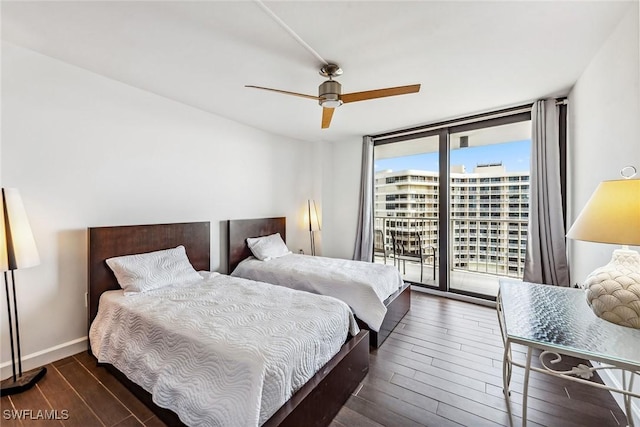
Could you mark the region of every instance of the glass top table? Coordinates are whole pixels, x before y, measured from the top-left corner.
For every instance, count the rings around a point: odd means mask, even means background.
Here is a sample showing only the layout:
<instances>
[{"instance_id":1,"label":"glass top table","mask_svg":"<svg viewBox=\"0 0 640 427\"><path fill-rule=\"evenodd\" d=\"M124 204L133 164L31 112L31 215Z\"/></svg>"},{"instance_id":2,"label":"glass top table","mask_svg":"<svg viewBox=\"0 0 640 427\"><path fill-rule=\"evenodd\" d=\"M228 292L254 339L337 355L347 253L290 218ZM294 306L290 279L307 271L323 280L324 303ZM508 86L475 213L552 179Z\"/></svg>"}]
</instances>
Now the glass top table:
<instances>
[{"instance_id":1,"label":"glass top table","mask_svg":"<svg viewBox=\"0 0 640 427\"><path fill-rule=\"evenodd\" d=\"M596 316L587 302L584 291L579 289L519 282L511 282L503 280L500 284L500 291L506 334L514 343L544 345L563 354L579 353L579 357L610 363L625 365L630 369L640 370L640 330L614 324Z\"/></svg>"},{"instance_id":2,"label":"glass top table","mask_svg":"<svg viewBox=\"0 0 640 427\"><path fill-rule=\"evenodd\" d=\"M631 398L640 396L633 388L633 377L640 374L640 330L614 324L596 316L588 304L583 290L578 289L504 280L500 280L497 304L499 322L505 347L503 366L504 391L508 410L511 415L509 392L509 385L513 365L525 368L525 379L523 393L523 426L526 425L526 412L528 379L531 370L565 378L623 394L629 426L633 426L631 411ZM612 366L593 367L582 364L568 371L561 372L553 369L546 361L549 355L560 359L564 355L605 363ZM617 389L589 381L595 371L602 369L618 369L622 371L623 381L623 389ZM527 359L525 364L514 362L511 357L511 347L513 343L527 346ZM531 367L532 349L542 350L540 357L542 368Z\"/></svg>"}]
</instances>

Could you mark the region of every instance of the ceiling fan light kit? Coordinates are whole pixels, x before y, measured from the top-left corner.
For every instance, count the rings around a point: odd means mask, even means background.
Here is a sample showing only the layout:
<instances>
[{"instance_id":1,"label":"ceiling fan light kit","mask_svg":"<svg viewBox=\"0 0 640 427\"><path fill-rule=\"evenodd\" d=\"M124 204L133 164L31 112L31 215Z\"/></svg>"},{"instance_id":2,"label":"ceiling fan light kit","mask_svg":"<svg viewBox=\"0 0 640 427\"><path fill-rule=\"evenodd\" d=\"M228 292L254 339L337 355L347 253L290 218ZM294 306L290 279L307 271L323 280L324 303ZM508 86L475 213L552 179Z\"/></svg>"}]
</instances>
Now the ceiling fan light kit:
<instances>
[{"instance_id":1,"label":"ceiling fan light kit","mask_svg":"<svg viewBox=\"0 0 640 427\"><path fill-rule=\"evenodd\" d=\"M338 81L329 80L322 83L319 87L319 104L325 108L334 108L338 107L344 103L340 98L341 92L341 85Z\"/></svg>"},{"instance_id":2,"label":"ceiling fan light kit","mask_svg":"<svg viewBox=\"0 0 640 427\"><path fill-rule=\"evenodd\" d=\"M329 128L333 114L334 109L346 103L368 100L378 98L407 94L420 92L420 84L380 89L346 94L342 94L341 88L341 84L332 78L342 75L343 71L337 64L327 64L322 66L319 72L322 76L330 78L319 85L318 96L309 95L293 92L251 85L246 85L245 87L260 89L289 95L318 100L319 104L323 109L321 128L324 129Z\"/></svg>"}]
</instances>

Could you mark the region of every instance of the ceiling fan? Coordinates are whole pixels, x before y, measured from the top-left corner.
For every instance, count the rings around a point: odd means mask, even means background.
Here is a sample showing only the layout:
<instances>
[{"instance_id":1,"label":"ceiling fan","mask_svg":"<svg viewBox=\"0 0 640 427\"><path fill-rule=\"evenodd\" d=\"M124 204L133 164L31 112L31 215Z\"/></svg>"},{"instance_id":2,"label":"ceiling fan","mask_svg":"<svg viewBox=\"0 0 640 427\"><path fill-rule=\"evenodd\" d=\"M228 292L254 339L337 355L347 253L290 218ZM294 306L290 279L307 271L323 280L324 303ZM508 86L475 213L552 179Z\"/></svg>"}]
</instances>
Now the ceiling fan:
<instances>
[{"instance_id":1,"label":"ceiling fan","mask_svg":"<svg viewBox=\"0 0 640 427\"><path fill-rule=\"evenodd\" d=\"M341 92L341 84L332 79L339 76L343 73L342 69L336 64L327 64L320 69L320 75L330 78L319 85L319 92L318 96L309 95L293 92L251 85L246 85L245 87L260 89L290 95L317 100L323 108L322 121L321 127L324 129L329 128L335 108L345 103L360 101L419 92L420 88L420 84L395 87L358 92L343 94Z\"/></svg>"}]
</instances>

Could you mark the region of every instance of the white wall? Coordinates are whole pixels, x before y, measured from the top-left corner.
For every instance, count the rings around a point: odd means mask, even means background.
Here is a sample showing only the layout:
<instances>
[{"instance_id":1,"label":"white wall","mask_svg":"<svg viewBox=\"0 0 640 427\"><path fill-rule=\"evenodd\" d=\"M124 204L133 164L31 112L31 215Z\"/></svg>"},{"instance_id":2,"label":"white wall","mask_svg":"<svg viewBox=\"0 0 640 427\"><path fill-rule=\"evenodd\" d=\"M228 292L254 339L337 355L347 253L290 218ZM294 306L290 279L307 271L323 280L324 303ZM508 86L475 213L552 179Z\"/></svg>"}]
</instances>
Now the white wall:
<instances>
[{"instance_id":1,"label":"white wall","mask_svg":"<svg viewBox=\"0 0 640 427\"><path fill-rule=\"evenodd\" d=\"M640 38L639 30L640 12L636 2L616 29L587 67L569 95L570 126L569 153L570 180L569 219L573 222L601 180L620 179L619 171L628 164L640 169ZM616 246L589 242L569 241L571 276L573 282L580 282L593 270L608 263ZM621 377L602 370L601 375L607 384L621 387ZM635 424L640 424L640 408L638 399L634 399ZM635 383L634 391L640 392L640 384ZM612 393L620 402L620 394Z\"/></svg>"},{"instance_id":2,"label":"white wall","mask_svg":"<svg viewBox=\"0 0 640 427\"><path fill-rule=\"evenodd\" d=\"M29 216L41 257L41 266L16 271L23 357L27 356L27 368L62 357L86 346L87 318L84 297L87 286L87 227L113 225L200 221L211 221L212 235L211 261L213 270L224 268L223 243L220 238L221 220L285 215L289 218L288 239L293 248L308 247L308 235L299 223L307 199L313 191L311 156L312 144L271 135L123 84L11 44L2 43L2 126L1 181L3 186L19 188ZM7 365L10 360L5 303L1 297L2 346L3 378L9 375ZM63 347L58 351L46 353L56 346ZM39 352L46 352L41 357L29 358Z\"/></svg>"},{"instance_id":3,"label":"white wall","mask_svg":"<svg viewBox=\"0 0 640 427\"><path fill-rule=\"evenodd\" d=\"M601 181L620 178L620 170L630 164L640 170L640 63L638 3L634 3L630 11L590 63L574 86L569 95L569 170L569 216L571 224ZM571 251L570 258L572 281L580 282L594 269L607 263L616 246L596 243L569 241Z\"/></svg>"}]
</instances>

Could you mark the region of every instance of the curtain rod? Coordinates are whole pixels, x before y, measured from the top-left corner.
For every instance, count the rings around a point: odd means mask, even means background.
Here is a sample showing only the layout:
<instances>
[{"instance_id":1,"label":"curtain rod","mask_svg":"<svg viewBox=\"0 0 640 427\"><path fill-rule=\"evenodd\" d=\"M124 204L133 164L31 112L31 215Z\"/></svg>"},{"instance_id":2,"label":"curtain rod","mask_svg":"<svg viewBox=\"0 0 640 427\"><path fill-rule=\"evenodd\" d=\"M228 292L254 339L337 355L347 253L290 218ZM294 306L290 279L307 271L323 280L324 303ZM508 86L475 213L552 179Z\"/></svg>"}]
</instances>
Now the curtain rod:
<instances>
[{"instance_id":1,"label":"curtain rod","mask_svg":"<svg viewBox=\"0 0 640 427\"><path fill-rule=\"evenodd\" d=\"M482 119L499 117L529 111L533 105L533 103L529 103L517 106L485 113L481 113L465 117L438 122L384 133L371 135L370 136L374 141L391 137L419 132L434 130L452 125L459 125L479 121ZM567 97L562 97L560 98L556 98L556 105L567 105Z\"/></svg>"}]
</instances>

